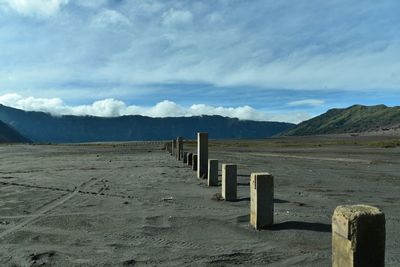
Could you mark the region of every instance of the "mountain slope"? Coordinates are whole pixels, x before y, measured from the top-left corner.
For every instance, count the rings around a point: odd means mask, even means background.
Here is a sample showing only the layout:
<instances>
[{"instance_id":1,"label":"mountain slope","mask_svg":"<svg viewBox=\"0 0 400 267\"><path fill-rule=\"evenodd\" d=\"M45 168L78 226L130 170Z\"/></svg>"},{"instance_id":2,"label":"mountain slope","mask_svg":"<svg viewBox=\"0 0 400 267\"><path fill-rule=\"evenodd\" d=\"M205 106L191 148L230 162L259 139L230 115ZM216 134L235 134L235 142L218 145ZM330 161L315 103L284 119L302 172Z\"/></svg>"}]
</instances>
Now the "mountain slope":
<instances>
[{"instance_id":1,"label":"mountain slope","mask_svg":"<svg viewBox=\"0 0 400 267\"><path fill-rule=\"evenodd\" d=\"M388 107L384 105L370 106L355 105L344 109L332 109L321 115L301 123L292 129L288 130L284 135L306 135L327 134L350 133L358 133L370 131L374 131L385 128L389 128L400 124L400 107Z\"/></svg>"},{"instance_id":2,"label":"mountain slope","mask_svg":"<svg viewBox=\"0 0 400 267\"><path fill-rule=\"evenodd\" d=\"M283 132L295 125L289 123L271 122L242 121L235 119L217 116L182 117L172 118L153 118L141 116L126 116L111 118L107 118L88 116L62 116L56 117L46 113L40 112L28 112L0 105L0 119L11 125L21 133L36 142L88 142L111 141L150 140L168 140L180 136L187 138L195 138L197 132L202 131L209 132L210 138L216 139L229 138L265 138Z\"/></svg>"},{"instance_id":3,"label":"mountain slope","mask_svg":"<svg viewBox=\"0 0 400 267\"><path fill-rule=\"evenodd\" d=\"M18 132L8 125L2 121L0 121L0 143L12 143L27 142L31 142L26 138L24 137Z\"/></svg>"}]
</instances>

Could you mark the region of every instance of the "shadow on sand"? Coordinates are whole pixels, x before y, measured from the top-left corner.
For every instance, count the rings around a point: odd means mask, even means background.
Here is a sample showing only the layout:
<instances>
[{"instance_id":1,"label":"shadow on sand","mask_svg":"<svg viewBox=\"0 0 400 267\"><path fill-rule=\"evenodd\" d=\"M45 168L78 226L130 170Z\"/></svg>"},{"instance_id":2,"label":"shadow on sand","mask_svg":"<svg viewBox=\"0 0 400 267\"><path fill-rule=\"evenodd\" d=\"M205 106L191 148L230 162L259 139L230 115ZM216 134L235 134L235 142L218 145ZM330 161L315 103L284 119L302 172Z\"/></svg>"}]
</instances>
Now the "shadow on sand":
<instances>
[{"instance_id":1,"label":"shadow on sand","mask_svg":"<svg viewBox=\"0 0 400 267\"><path fill-rule=\"evenodd\" d=\"M330 233L331 231L331 226L330 224L318 223L302 222L298 221L288 221L286 222L278 223L271 226L266 229L275 231L284 230L306 230L310 231L323 232Z\"/></svg>"},{"instance_id":2,"label":"shadow on sand","mask_svg":"<svg viewBox=\"0 0 400 267\"><path fill-rule=\"evenodd\" d=\"M277 223L273 225L266 228L265 230L277 231L286 230L303 230L330 233L331 231L331 225L329 224L319 223L315 223L296 221L289 221L285 222ZM237 217L237 222L242 223L249 222L250 220L250 215L245 215Z\"/></svg>"},{"instance_id":3,"label":"shadow on sand","mask_svg":"<svg viewBox=\"0 0 400 267\"><path fill-rule=\"evenodd\" d=\"M239 202L246 201L250 201L250 197L244 197L242 198L238 198L235 200L230 201L232 202Z\"/></svg>"}]
</instances>

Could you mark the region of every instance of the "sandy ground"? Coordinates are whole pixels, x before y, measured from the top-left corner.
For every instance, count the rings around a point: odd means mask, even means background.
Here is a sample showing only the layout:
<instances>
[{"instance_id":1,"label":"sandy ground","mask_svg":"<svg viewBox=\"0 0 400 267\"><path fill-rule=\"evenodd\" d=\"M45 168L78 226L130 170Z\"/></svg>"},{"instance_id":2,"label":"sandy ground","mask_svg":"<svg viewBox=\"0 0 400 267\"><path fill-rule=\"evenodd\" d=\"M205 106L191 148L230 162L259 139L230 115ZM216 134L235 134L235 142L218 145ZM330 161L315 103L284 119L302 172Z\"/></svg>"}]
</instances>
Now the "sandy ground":
<instances>
[{"instance_id":1,"label":"sandy ground","mask_svg":"<svg viewBox=\"0 0 400 267\"><path fill-rule=\"evenodd\" d=\"M208 188L203 180L198 180L192 170L163 151L159 143L129 143L78 145L0 145L0 266L134 266L148 265L177 266L227 266L236 264L250 266L329 266L331 262L331 216L336 205L365 203L377 206L385 212L387 221L386 266L400 266L400 149L336 143L329 140L278 139L274 142L256 141L210 142L210 158L217 158L221 162L238 164L238 202L219 202L215 196L221 187ZM270 230L256 231L249 227L249 173L269 171L275 178L275 224ZM186 145L187 150L194 151L194 146Z\"/></svg>"}]
</instances>

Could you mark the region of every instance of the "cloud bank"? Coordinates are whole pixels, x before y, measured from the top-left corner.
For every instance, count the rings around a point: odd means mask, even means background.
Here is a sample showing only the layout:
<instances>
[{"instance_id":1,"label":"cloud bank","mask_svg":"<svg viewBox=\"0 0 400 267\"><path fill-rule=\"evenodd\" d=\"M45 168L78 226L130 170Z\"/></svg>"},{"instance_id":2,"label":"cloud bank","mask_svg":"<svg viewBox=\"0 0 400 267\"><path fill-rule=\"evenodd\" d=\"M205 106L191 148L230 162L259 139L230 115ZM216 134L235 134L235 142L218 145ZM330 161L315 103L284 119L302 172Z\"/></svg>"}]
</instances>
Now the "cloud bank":
<instances>
[{"instance_id":1,"label":"cloud bank","mask_svg":"<svg viewBox=\"0 0 400 267\"><path fill-rule=\"evenodd\" d=\"M288 106L293 107L308 107L306 106L317 107L322 105L326 102L325 101L317 99L303 99L305 100L300 100L292 101L288 103Z\"/></svg>"},{"instance_id":2,"label":"cloud bank","mask_svg":"<svg viewBox=\"0 0 400 267\"><path fill-rule=\"evenodd\" d=\"M66 105L61 98L45 98L25 97L15 94L0 95L0 104L11 107L29 111L40 111L49 113L56 116L63 115L77 115L81 116L86 115L105 117L114 117L126 115L140 115L152 117L183 117L207 115L217 115L245 120L266 121L284 121L296 123L309 118L309 114L303 113L279 114L269 114L255 109L249 106L231 107L218 107L202 104L195 104L188 107L184 107L174 102L166 100L158 103L153 106L146 106L128 105L122 101L114 99L107 99L96 101L89 105L80 105L74 106Z\"/></svg>"},{"instance_id":3,"label":"cloud bank","mask_svg":"<svg viewBox=\"0 0 400 267\"><path fill-rule=\"evenodd\" d=\"M0 79L5 90L47 89L63 87L67 84L113 83L125 88L146 84L197 83L211 84L217 88L233 86L302 90L399 90L400 78L400 38L398 34L400 2L396 0L377 2L372 0L360 1L284 1L254 0L250 5L247 1L205 0L194 1L135 0L127 1L105 0L88 1L78 0L0 0L0 39L0 57ZM92 90L81 85L80 90Z\"/></svg>"}]
</instances>

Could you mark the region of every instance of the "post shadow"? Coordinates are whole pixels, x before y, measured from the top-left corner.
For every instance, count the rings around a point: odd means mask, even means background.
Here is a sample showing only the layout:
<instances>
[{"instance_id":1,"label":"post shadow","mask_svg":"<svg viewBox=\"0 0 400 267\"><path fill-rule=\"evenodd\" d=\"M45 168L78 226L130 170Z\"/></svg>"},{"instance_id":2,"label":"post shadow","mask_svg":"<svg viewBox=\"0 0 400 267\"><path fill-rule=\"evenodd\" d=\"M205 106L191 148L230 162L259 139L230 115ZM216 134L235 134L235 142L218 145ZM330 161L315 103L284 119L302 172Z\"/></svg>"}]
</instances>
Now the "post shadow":
<instances>
[{"instance_id":1,"label":"post shadow","mask_svg":"<svg viewBox=\"0 0 400 267\"><path fill-rule=\"evenodd\" d=\"M245 197L241 198L238 198L230 202L239 202L246 201L250 201L250 197Z\"/></svg>"},{"instance_id":2,"label":"post shadow","mask_svg":"<svg viewBox=\"0 0 400 267\"><path fill-rule=\"evenodd\" d=\"M264 229L267 230L274 231L289 230L302 230L320 232L331 233L331 224L319 223L306 222L298 221L285 221L287 222L276 223ZM241 216L237 216L237 222L240 223L245 223L250 221L250 215L245 215Z\"/></svg>"},{"instance_id":3,"label":"post shadow","mask_svg":"<svg viewBox=\"0 0 400 267\"><path fill-rule=\"evenodd\" d=\"M285 221L287 222L277 223L272 225L267 228L269 230L275 231L286 230L303 230L319 232L331 233L331 224L319 223L304 222L298 221Z\"/></svg>"}]
</instances>

